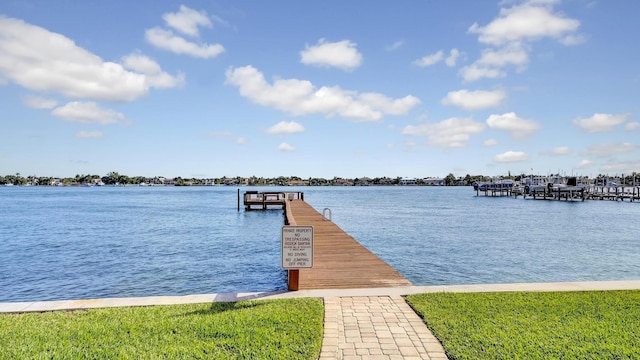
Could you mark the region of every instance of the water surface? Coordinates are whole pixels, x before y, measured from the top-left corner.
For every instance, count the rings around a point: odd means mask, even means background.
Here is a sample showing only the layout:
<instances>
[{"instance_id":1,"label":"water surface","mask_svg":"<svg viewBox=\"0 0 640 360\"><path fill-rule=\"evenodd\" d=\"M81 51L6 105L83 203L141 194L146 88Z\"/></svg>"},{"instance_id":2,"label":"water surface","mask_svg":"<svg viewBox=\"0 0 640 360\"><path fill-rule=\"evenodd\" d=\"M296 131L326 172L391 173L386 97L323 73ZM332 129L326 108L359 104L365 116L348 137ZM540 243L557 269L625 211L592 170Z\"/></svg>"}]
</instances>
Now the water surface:
<instances>
[{"instance_id":1,"label":"water surface","mask_svg":"<svg viewBox=\"0 0 640 360\"><path fill-rule=\"evenodd\" d=\"M21 301L281 290L286 288L286 274L280 267L280 230L283 223L282 210L237 212L237 187L102 187L80 188L30 187L0 188L0 301ZM303 188L244 188L240 190L304 191L306 200L319 211L329 207L334 222L372 251L389 263L416 285L640 279L640 242L637 238L640 216L640 204L605 201L566 202L477 197L470 187L307 187Z\"/></svg>"}]
</instances>

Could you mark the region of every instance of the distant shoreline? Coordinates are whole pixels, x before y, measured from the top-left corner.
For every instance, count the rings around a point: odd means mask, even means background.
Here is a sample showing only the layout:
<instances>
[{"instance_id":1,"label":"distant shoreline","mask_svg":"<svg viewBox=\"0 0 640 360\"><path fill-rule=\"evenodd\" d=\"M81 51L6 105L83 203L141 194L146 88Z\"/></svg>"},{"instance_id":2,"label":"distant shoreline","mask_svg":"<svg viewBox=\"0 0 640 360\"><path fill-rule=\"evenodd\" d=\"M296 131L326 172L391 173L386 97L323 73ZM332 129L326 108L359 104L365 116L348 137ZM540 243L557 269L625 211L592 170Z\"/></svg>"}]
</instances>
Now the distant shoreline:
<instances>
[{"instance_id":1,"label":"distant shoreline","mask_svg":"<svg viewBox=\"0 0 640 360\"><path fill-rule=\"evenodd\" d=\"M450 173L445 177L429 177L419 178L397 177L366 177L352 178L334 177L330 179L317 177L304 179L296 176L267 178L254 176L248 177L188 178L177 177L169 178L160 176L152 177L135 176L131 177L114 172L110 172L106 176L92 175L77 175L73 177L45 177L30 176L24 177L19 174L0 176L0 186L75 186L79 187L102 186L261 186L407 186L471 186L475 183L484 182L493 182L506 180L521 181L528 179L539 179L553 177L566 179L568 176L554 175L544 175L524 174L500 176L468 175L459 178ZM588 176L576 177L580 183L611 184L631 185L640 184L640 174L634 173L627 176L623 175L613 177L601 174L594 178L589 178Z\"/></svg>"}]
</instances>

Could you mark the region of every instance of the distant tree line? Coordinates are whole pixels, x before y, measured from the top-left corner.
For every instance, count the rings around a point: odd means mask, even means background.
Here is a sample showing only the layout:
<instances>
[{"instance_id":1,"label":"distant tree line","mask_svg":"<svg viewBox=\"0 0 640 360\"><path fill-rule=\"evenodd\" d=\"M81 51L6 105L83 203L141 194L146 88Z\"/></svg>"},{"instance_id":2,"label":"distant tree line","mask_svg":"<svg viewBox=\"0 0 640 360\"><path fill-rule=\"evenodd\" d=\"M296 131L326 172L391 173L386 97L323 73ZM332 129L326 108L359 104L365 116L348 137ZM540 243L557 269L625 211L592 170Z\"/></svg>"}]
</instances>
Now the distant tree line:
<instances>
[{"instance_id":1,"label":"distant tree line","mask_svg":"<svg viewBox=\"0 0 640 360\"><path fill-rule=\"evenodd\" d=\"M256 186L325 186L400 185L405 183L402 177L349 178L335 177L330 179L322 178L308 178L304 179L297 176L282 176L271 178L253 176L249 177L228 177L224 176L217 178L186 178L178 177L170 178L162 176L149 177L141 176L129 176L113 171L104 176L85 174L62 178L50 177L24 176L20 174L0 176L0 185L30 186L57 186L108 185L161 185L184 186L233 185ZM469 186L476 182L485 182L500 179L511 179L517 181L533 175L529 174L512 175L509 173L505 176L467 175L463 177L457 177L450 173L443 178L416 178L410 183L417 185ZM623 184L634 184L633 174L622 177L618 177ZM594 179L598 181L610 179L610 175L600 174ZM635 184L640 183L640 173L635 178Z\"/></svg>"}]
</instances>

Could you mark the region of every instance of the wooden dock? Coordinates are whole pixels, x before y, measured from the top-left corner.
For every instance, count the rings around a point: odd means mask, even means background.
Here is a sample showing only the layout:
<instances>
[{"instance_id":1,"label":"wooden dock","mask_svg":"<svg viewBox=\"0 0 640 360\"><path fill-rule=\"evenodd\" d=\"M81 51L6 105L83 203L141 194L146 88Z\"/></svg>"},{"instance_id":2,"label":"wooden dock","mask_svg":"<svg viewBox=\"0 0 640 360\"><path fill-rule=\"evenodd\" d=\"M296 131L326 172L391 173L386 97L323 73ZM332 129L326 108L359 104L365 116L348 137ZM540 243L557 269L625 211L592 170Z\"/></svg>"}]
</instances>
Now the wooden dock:
<instances>
[{"instance_id":1,"label":"wooden dock","mask_svg":"<svg viewBox=\"0 0 640 360\"><path fill-rule=\"evenodd\" d=\"M266 210L270 208L274 208L284 209L285 202L289 200L300 199L304 200L304 194L301 192L268 192L248 191L244 193L243 199L243 203L245 207L245 210ZM238 188L238 210L240 210L240 191Z\"/></svg>"},{"instance_id":2,"label":"wooden dock","mask_svg":"<svg viewBox=\"0 0 640 360\"><path fill-rule=\"evenodd\" d=\"M336 289L359 288L398 287L413 285L408 280L392 267L363 246L331 221L327 219L303 200L286 201L285 218L288 225L313 226L314 230L314 253L313 268L296 270L297 274L290 270L290 276L298 276L298 290L311 289Z\"/></svg>"},{"instance_id":3,"label":"wooden dock","mask_svg":"<svg viewBox=\"0 0 640 360\"><path fill-rule=\"evenodd\" d=\"M613 186L609 187L605 186L594 186L589 189L588 199L601 200L623 201L628 200L631 202L640 201L640 186L636 186L635 184L631 186L626 185L618 186Z\"/></svg>"}]
</instances>

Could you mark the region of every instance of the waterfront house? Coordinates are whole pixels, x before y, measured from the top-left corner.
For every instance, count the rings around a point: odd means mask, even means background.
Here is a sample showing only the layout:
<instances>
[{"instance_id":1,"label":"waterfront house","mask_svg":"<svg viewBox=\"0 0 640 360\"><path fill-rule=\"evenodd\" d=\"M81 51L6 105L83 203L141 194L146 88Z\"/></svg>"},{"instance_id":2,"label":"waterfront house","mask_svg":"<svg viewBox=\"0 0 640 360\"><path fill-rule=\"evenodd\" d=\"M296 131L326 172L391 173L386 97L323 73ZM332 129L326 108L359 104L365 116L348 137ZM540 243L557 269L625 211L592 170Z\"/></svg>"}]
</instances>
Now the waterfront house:
<instances>
[{"instance_id":1,"label":"waterfront house","mask_svg":"<svg viewBox=\"0 0 640 360\"><path fill-rule=\"evenodd\" d=\"M336 186L352 186L353 184L350 180L342 178L335 178L333 181L333 185Z\"/></svg>"},{"instance_id":2,"label":"waterfront house","mask_svg":"<svg viewBox=\"0 0 640 360\"><path fill-rule=\"evenodd\" d=\"M359 178L355 183L356 186L368 186L372 184L372 179L367 177L362 177L364 178Z\"/></svg>"},{"instance_id":3,"label":"waterfront house","mask_svg":"<svg viewBox=\"0 0 640 360\"><path fill-rule=\"evenodd\" d=\"M400 179L399 184L403 186L413 186L417 185L417 180L414 178L402 178L404 179Z\"/></svg>"},{"instance_id":4,"label":"waterfront house","mask_svg":"<svg viewBox=\"0 0 640 360\"><path fill-rule=\"evenodd\" d=\"M446 185L445 180L442 178L424 178L423 181L424 185L431 186L442 186Z\"/></svg>"}]
</instances>

